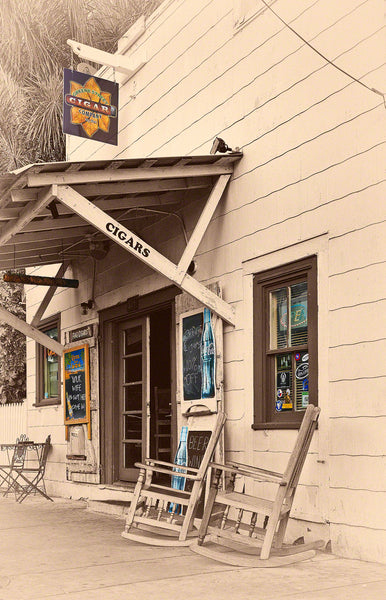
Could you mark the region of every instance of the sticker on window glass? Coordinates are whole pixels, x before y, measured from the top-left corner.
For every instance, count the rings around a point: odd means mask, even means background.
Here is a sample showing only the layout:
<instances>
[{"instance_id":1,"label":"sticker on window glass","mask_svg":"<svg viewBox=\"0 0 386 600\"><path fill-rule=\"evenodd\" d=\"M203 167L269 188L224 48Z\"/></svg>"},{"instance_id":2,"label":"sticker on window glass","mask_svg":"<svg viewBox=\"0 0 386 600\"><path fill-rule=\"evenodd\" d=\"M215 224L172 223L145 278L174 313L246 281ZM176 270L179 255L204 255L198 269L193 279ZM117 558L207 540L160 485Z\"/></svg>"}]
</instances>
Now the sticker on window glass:
<instances>
[{"instance_id":1,"label":"sticker on window glass","mask_svg":"<svg viewBox=\"0 0 386 600\"><path fill-rule=\"evenodd\" d=\"M277 387L289 387L290 385L290 371L282 371L277 373Z\"/></svg>"},{"instance_id":2,"label":"sticker on window glass","mask_svg":"<svg viewBox=\"0 0 386 600\"><path fill-rule=\"evenodd\" d=\"M302 408L306 408L308 406L309 402L309 395L308 391L302 391Z\"/></svg>"},{"instance_id":3,"label":"sticker on window glass","mask_svg":"<svg viewBox=\"0 0 386 600\"><path fill-rule=\"evenodd\" d=\"M290 369L291 367L291 354L282 354L277 356L277 370L283 370Z\"/></svg>"},{"instance_id":4,"label":"sticker on window glass","mask_svg":"<svg viewBox=\"0 0 386 600\"><path fill-rule=\"evenodd\" d=\"M293 406L291 396L291 390L288 388L284 391L283 404L282 410L291 410Z\"/></svg>"},{"instance_id":5,"label":"sticker on window glass","mask_svg":"<svg viewBox=\"0 0 386 600\"><path fill-rule=\"evenodd\" d=\"M298 361L300 360L300 353L296 353L295 356L295 360Z\"/></svg>"},{"instance_id":6,"label":"sticker on window glass","mask_svg":"<svg viewBox=\"0 0 386 600\"><path fill-rule=\"evenodd\" d=\"M309 366L308 362L306 362L299 364L299 365L296 369L295 373L296 379L304 380L307 376L308 378L309 370Z\"/></svg>"},{"instance_id":7,"label":"sticker on window glass","mask_svg":"<svg viewBox=\"0 0 386 600\"><path fill-rule=\"evenodd\" d=\"M277 399L279 400L276 400L275 407L277 412L281 412L282 410L283 403L281 399Z\"/></svg>"}]
</instances>

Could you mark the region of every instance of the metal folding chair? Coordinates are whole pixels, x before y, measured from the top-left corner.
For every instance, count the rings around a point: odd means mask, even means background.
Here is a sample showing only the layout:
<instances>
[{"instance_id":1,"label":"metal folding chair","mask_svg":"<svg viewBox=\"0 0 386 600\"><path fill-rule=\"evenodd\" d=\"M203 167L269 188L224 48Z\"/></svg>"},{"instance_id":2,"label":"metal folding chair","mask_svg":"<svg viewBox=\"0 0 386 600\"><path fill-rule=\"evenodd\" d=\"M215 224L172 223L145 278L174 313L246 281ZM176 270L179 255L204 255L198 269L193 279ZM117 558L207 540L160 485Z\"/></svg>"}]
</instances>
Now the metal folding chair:
<instances>
[{"instance_id":1,"label":"metal folding chair","mask_svg":"<svg viewBox=\"0 0 386 600\"><path fill-rule=\"evenodd\" d=\"M51 446L51 436L49 435L43 444L29 443L29 448L36 451L37 455L36 465L32 466L24 461L21 467L13 468L9 474L10 481L9 489L14 489L17 501L20 503L28 496L33 493L39 493L47 499L53 501L46 493L44 478L48 454Z\"/></svg>"},{"instance_id":2,"label":"metal folding chair","mask_svg":"<svg viewBox=\"0 0 386 600\"><path fill-rule=\"evenodd\" d=\"M19 471L23 468L28 446L30 442L26 434L21 434L16 440L16 444L8 444L4 445L7 450L8 459L12 450L12 455L9 461L5 464L0 464L0 486L6 488L3 494L5 496L11 491L16 491L14 478L11 473Z\"/></svg>"}]
</instances>

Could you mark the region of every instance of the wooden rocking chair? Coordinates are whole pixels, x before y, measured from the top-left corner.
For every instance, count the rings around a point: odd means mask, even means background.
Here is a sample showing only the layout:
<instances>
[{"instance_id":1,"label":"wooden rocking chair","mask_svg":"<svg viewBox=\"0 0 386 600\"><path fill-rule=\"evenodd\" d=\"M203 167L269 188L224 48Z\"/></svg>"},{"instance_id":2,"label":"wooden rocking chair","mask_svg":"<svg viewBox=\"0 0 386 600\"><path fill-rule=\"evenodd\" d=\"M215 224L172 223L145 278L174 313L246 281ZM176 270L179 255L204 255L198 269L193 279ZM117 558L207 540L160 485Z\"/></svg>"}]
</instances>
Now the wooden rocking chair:
<instances>
[{"instance_id":1,"label":"wooden rocking chair","mask_svg":"<svg viewBox=\"0 0 386 600\"><path fill-rule=\"evenodd\" d=\"M320 412L318 407L310 405L306 409L293 451L283 474L233 462L226 465L211 463L215 470L215 476L210 489L198 538L191 547L192 551L230 565L254 567L272 567L289 564L311 558L315 555L315 549L324 545L322 540L307 544L283 545L284 537L296 489ZM277 485L276 497L273 501L234 491L236 475L262 482L270 482ZM230 491L220 491L218 486L223 472L231 475ZM251 513L250 524L245 524L244 513ZM258 514L262 520L261 527L257 527ZM232 522L229 518L231 510L235 512Z\"/></svg>"},{"instance_id":2,"label":"wooden rocking chair","mask_svg":"<svg viewBox=\"0 0 386 600\"><path fill-rule=\"evenodd\" d=\"M211 434L199 468L186 467L163 461L146 458L144 463L135 463L140 470L131 505L127 516L125 530L121 536L134 541L159 546L189 546L199 531L193 527L194 520L206 479L207 471L226 419L225 414L220 412L217 416L216 424ZM175 489L172 485L172 479L176 473L187 481L185 489ZM160 473L170 476L170 484L160 484L151 480L155 473ZM194 414L188 418L188 430L190 430L191 421L195 419Z\"/></svg>"}]
</instances>

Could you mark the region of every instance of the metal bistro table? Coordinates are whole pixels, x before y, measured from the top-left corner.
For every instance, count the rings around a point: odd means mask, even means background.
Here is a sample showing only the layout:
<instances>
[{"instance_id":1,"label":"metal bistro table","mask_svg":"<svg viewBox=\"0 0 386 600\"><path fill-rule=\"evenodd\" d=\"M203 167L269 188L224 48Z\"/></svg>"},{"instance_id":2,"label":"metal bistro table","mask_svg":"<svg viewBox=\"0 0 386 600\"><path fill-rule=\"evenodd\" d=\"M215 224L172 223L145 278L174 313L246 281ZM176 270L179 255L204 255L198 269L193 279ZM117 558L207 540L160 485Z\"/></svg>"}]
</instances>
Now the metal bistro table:
<instances>
[{"instance_id":1,"label":"metal bistro table","mask_svg":"<svg viewBox=\"0 0 386 600\"><path fill-rule=\"evenodd\" d=\"M48 453L51 445L50 436L48 436L45 442L34 442L23 435L17 439L15 443L0 443L0 450L6 453L7 461L5 464L0 464L0 485L5 487L4 496L6 496L10 491L14 491L16 500L21 503L30 493L39 493L48 499L53 501L46 493L44 481L44 476Z\"/></svg>"}]
</instances>

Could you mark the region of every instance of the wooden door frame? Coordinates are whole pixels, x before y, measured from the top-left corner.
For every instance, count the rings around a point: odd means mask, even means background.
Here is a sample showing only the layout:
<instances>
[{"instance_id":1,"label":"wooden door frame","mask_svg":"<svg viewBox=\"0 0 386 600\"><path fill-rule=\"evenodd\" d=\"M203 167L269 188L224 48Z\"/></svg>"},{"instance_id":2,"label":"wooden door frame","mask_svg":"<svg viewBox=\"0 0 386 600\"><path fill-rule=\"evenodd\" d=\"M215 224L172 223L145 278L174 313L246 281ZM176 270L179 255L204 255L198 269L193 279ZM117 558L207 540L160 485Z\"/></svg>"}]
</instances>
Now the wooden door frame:
<instances>
[{"instance_id":1,"label":"wooden door frame","mask_svg":"<svg viewBox=\"0 0 386 600\"><path fill-rule=\"evenodd\" d=\"M126 302L108 308L99 312L99 380L100 414L100 449L101 483L112 485L117 479L114 469L118 462L117 451L113 444L114 414L115 404L113 400L118 397L118 383L113 376L113 366L118 359L119 345L114 344L117 328L120 322L144 316L168 306L173 306L175 296L181 293L180 289L175 286L169 286L153 293L138 297L130 298ZM176 398L175 336L171 335L171 389L172 397ZM172 329L175 330L174 311L172 309ZM175 428L175 415L172 424L172 434L176 435Z\"/></svg>"},{"instance_id":2,"label":"wooden door frame","mask_svg":"<svg viewBox=\"0 0 386 600\"><path fill-rule=\"evenodd\" d=\"M141 436L142 440L140 461L142 461L148 456L149 438L150 398L150 350L149 346L150 328L150 318L148 314L140 317L130 317L117 323L119 347L119 364L117 368L119 375L118 379L119 387L119 403L118 418L113 420L113 433L114 439L118 439L119 452L118 473L118 481L126 481L126 477L130 478L135 476L135 467L125 469L123 466L124 458L121 454L123 450L123 445L120 441L123 435L122 426L122 409L124 402L122 395L123 372L122 357L123 338L126 330L140 326L141 327L142 361L141 369L142 389L142 396L141 409L142 413ZM124 478L121 477L121 469L127 471Z\"/></svg>"}]
</instances>

